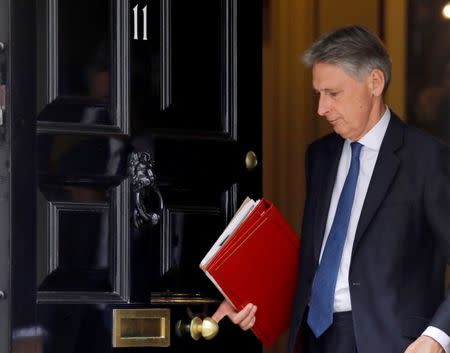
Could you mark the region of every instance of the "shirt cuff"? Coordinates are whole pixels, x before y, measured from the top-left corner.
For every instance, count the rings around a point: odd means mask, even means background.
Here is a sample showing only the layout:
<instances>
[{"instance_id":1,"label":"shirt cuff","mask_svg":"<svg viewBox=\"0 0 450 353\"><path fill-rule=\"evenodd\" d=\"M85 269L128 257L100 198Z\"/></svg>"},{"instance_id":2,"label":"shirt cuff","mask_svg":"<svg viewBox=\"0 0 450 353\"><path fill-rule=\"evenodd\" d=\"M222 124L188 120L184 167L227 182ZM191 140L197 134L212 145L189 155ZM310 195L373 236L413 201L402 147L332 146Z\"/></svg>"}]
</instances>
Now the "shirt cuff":
<instances>
[{"instance_id":1,"label":"shirt cuff","mask_svg":"<svg viewBox=\"0 0 450 353\"><path fill-rule=\"evenodd\" d=\"M443 348L445 352L446 353L450 353L450 336L441 330L437 328L432 326L428 326L426 330L421 334L432 338L438 342Z\"/></svg>"}]
</instances>

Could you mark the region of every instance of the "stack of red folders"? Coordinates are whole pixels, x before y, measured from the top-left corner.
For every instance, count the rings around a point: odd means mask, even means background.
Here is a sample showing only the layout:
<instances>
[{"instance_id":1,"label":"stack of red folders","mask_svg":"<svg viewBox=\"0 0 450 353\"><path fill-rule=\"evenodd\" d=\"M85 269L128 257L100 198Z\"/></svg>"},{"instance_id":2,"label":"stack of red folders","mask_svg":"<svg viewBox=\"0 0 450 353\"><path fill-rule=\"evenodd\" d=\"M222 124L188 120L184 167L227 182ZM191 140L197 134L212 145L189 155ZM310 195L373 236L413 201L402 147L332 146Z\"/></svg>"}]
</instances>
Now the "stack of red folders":
<instances>
[{"instance_id":1,"label":"stack of red folders","mask_svg":"<svg viewBox=\"0 0 450 353\"><path fill-rule=\"evenodd\" d=\"M256 320L252 330L263 343L267 347L271 346L288 327L292 307L294 299L299 263L300 240L273 204L264 198L257 201L247 198L243 203L221 235L200 264L201 268L229 302L240 312L248 303L254 303L258 308L256 315Z\"/></svg>"}]
</instances>

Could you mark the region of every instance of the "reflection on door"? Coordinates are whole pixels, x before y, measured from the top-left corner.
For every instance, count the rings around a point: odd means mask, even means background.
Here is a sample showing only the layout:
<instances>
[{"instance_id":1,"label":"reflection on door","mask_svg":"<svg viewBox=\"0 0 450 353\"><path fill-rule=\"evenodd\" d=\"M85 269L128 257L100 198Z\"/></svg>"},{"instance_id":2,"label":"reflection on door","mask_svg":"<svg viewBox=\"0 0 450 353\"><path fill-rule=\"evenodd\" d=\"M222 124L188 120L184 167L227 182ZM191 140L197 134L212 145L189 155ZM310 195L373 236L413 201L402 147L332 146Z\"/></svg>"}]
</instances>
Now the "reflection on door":
<instances>
[{"instance_id":1,"label":"reflection on door","mask_svg":"<svg viewBox=\"0 0 450 353\"><path fill-rule=\"evenodd\" d=\"M193 340L189 334L179 337L176 323L189 324L194 317L204 318L213 312L223 298L198 267L200 261L219 235L240 203L247 195L258 198L261 193L261 165L247 169L246 154L251 150L261 161L261 5L259 0L211 0L192 3L180 0L78 1L38 0L36 9L37 57L36 68L37 166L36 293L37 317L30 334L15 339L17 344L27 337L37 337L42 353L129 352L137 352L142 345L152 347L148 351L185 352L228 352L239 344L239 351L261 352L261 345L252 333L244 332L225 320L221 321L219 334L212 340ZM133 165L133 156L146 156L141 162ZM113 348L114 342L126 342L119 348Z\"/></svg>"}]
</instances>

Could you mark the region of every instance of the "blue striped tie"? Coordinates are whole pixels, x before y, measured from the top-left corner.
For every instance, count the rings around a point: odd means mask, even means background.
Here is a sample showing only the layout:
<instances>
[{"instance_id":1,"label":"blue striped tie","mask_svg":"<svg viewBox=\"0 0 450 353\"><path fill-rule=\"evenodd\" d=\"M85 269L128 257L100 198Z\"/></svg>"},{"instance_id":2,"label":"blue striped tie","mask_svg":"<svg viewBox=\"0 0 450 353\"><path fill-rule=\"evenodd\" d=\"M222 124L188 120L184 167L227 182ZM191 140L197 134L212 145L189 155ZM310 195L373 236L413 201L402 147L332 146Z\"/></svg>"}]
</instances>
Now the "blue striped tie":
<instances>
[{"instance_id":1,"label":"blue striped tie","mask_svg":"<svg viewBox=\"0 0 450 353\"><path fill-rule=\"evenodd\" d=\"M335 215L323 253L320 264L316 273L312 287L312 291L307 322L316 337L321 336L333 322L333 314L334 298L336 283L349 222L358 178L360 161L359 158L362 145L357 142L351 143L352 153L351 164L340 196Z\"/></svg>"}]
</instances>

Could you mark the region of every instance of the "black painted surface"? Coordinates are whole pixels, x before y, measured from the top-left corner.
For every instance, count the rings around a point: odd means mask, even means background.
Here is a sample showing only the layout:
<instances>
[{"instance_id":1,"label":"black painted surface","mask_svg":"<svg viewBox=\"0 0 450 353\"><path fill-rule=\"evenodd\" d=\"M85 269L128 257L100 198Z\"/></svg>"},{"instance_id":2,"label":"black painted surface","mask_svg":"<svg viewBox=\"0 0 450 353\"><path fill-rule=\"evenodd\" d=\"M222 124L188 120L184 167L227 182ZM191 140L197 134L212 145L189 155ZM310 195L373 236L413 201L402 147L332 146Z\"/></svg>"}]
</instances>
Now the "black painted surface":
<instances>
[{"instance_id":1,"label":"black painted surface","mask_svg":"<svg viewBox=\"0 0 450 353\"><path fill-rule=\"evenodd\" d=\"M36 200L35 196L36 184L36 165L35 161L36 151L35 147L36 133L35 111L36 101L34 89L36 85L35 76L36 47L34 41L30 39L35 27L35 12L34 3L26 0L10 1L10 34L8 46L8 63L9 73L8 90L9 94L6 125L7 133L10 138L10 159L8 165L10 169L10 217L11 225L9 238L10 248L10 290L9 294L10 306L10 331L11 343L10 348L13 352L32 351L33 347L41 342L35 313L36 305L36 274L34 270L36 262L36 240L35 236L36 226Z\"/></svg>"},{"instance_id":2,"label":"black painted surface","mask_svg":"<svg viewBox=\"0 0 450 353\"><path fill-rule=\"evenodd\" d=\"M173 330L178 319L190 320L193 315L212 315L217 304L154 302L151 298L207 298L219 301L223 298L197 266L246 195L256 198L261 196L261 165L251 173L245 169L246 152L253 149L261 162L261 1L212 0L190 3L182 0L140 1L123 2L119 0L75 3L63 1L41 0L33 14L37 16L37 57L28 74L37 78L37 84L29 87L31 107L36 108L29 126L27 150L35 156L31 171L34 181L16 195L23 197L26 189L32 196L27 211L33 215L22 240L33 254L26 259L15 254L17 261L31 273L24 275L18 266L16 278L34 294L25 300L30 320L26 325L37 338L33 344L45 353L112 352L111 324L113 308L170 308L172 339L170 348L150 348L148 352L228 352L236 347L247 352L260 352L262 347L251 333L245 333L224 320L218 337L209 342L177 337ZM149 153L152 159L154 184L141 190L141 200L146 211L157 213L160 221L153 226L149 221L139 228L134 225L136 198L129 177L128 162L132 151ZM138 8L138 40L133 39L133 8ZM146 5L148 18L148 40L143 40L143 10ZM137 352L143 350L130 348L122 352Z\"/></svg>"},{"instance_id":3,"label":"black painted surface","mask_svg":"<svg viewBox=\"0 0 450 353\"><path fill-rule=\"evenodd\" d=\"M8 352L10 344L10 300L9 296L10 292L10 248L9 244L10 230L10 177L8 169L10 158L10 142L9 129L6 129L6 116L3 116L3 122L0 122L0 270L0 291L3 292L3 297L0 293L0 326L0 352ZM9 31L9 6L8 2L4 1L0 3L0 42L5 46L0 49L0 105L6 105L6 98L2 92L6 92L5 88L9 80L7 63L9 60L6 45L8 43Z\"/></svg>"}]
</instances>

